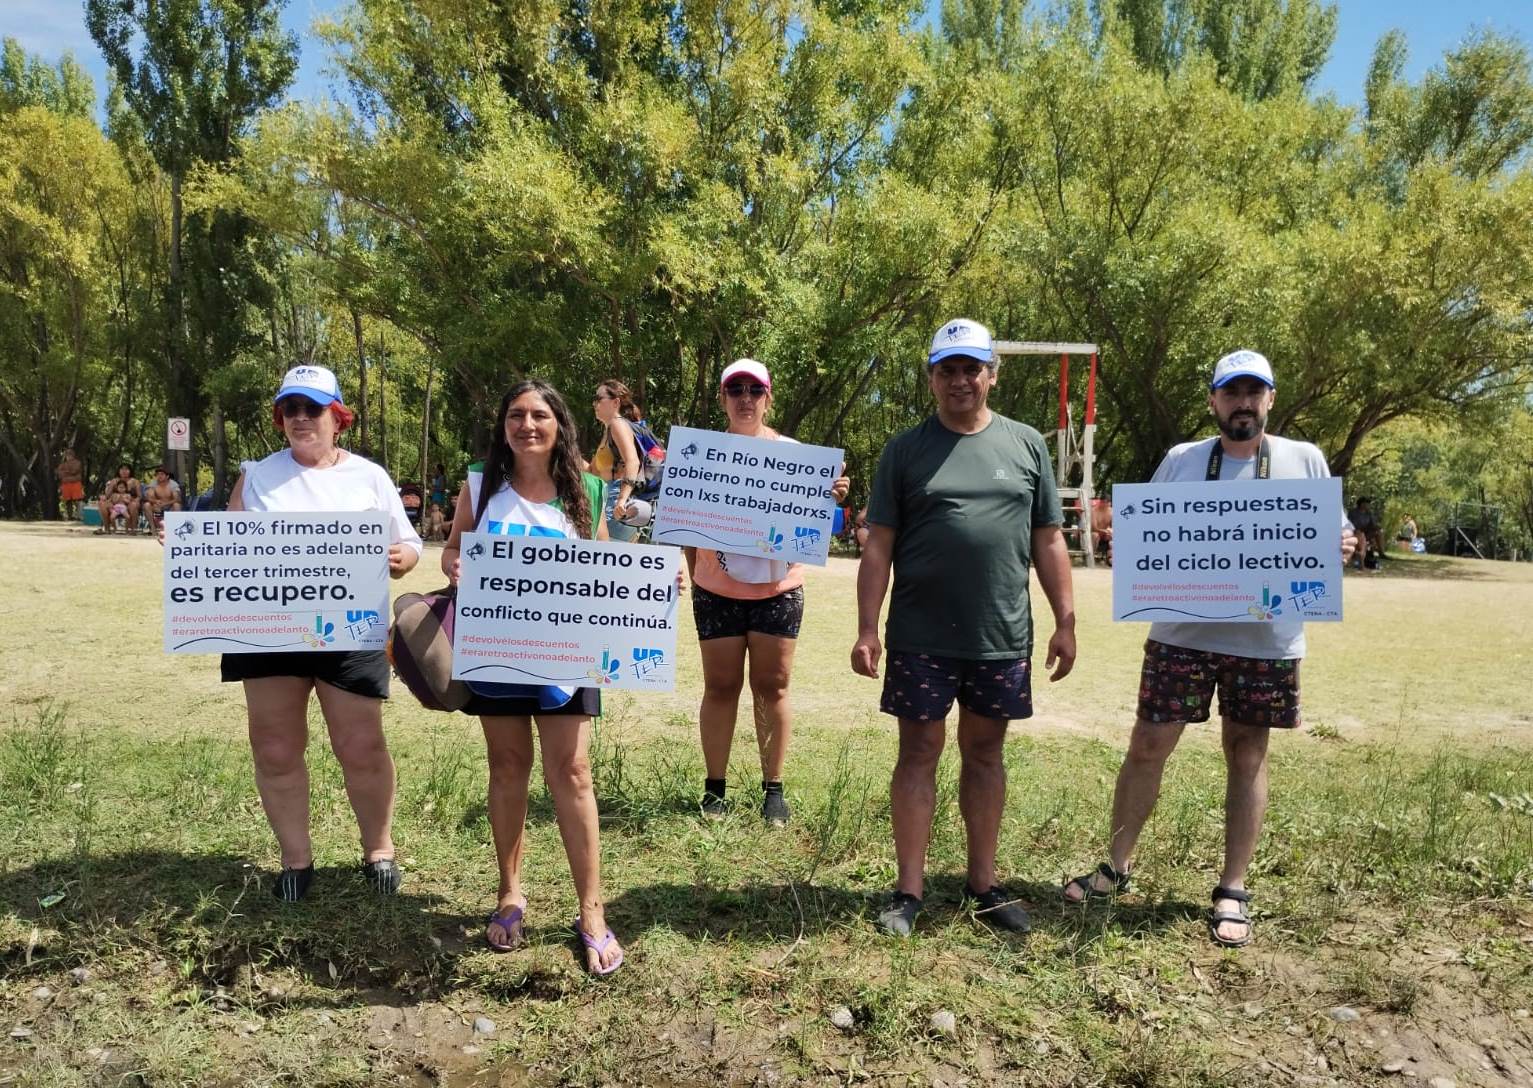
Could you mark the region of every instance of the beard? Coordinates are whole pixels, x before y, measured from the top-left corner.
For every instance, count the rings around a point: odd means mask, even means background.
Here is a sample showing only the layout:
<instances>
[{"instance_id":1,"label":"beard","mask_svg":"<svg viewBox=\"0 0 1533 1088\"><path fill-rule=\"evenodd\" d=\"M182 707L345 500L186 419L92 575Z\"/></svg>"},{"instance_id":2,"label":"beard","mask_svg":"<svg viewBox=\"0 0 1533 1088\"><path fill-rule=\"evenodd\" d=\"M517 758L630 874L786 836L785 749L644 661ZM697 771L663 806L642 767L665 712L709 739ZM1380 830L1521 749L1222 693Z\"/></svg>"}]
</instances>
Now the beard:
<instances>
[{"instance_id":1,"label":"beard","mask_svg":"<svg viewBox=\"0 0 1533 1088\"><path fill-rule=\"evenodd\" d=\"M1219 429L1223 435L1234 441L1247 441L1263 433L1267 419L1266 414L1240 411L1227 418L1221 417L1217 420Z\"/></svg>"}]
</instances>

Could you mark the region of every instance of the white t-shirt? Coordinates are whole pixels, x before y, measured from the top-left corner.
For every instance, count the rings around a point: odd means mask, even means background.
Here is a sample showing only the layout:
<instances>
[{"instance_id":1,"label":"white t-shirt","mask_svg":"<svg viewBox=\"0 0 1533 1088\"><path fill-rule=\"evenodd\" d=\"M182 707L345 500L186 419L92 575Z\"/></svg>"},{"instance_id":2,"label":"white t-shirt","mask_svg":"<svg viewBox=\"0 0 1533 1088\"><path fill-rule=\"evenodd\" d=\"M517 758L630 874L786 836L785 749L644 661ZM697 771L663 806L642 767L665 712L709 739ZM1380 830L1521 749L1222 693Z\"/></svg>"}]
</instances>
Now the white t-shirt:
<instances>
[{"instance_id":1,"label":"white t-shirt","mask_svg":"<svg viewBox=\"0 0 1533 1088\"><path fill-rule=\"evenodd\" d=\"M1303 658L1306 650L1302 618L1285 616L1267 623L1207 623L1155 622L1150 627L1149 638L1170 645L1217 653L1270 660ZM1330 474L1326 459L1314 444L1268 435L1271 454L1270 477L1274 479L1328 478ZM1215 438L1180 444L1167 453L1151 478L1152 483L1205 481ZM1238 459L1224 455L1219 480L1256 479L1256 458ZM1337 533L1337 546L1340 550L1340 530L1349 526L1344 518Z\"/></svg>"},{"instance_id":2,"label":"white t-shirt","mask_svg":"<svg viewBox=\"0 0 1533 1088\"><path fill-rule=\"evenodd\" d=\"M717 556L720 568L732 579L738 582L752 584L767 584L779 582L787 578L790 565L787 561L770 559L758 555L718 551ZM795 444L799 444L797 440L784 435L777 435L776 440Z\"/></svg>"},{"instance_id":3,"label":"white t-shirt","mask_svg":"<svg viewBox=\"0 0 1533 1088\"><path fill-rule=\"evenodd\" d=\"M579 534L559 504L533 502L524 498L509 485L504 485L491 496L476 531L497 535L567 538L576 538ZM482 472L470 471L467 477L470 493L471 509L477 510L483 478Z\"/></svg>"},{"instance_id":4,"label":"white t-shirt","mask_svg":"<svg viewBox=\"0 0 1533 1088\"><path fill-rule=\"evenodd\" d=\"M324 469L307 468L296 461L288 449L283 449L259 461L244 462L241 466L243 480L241 496L244 509L252 511L313 512L352 512L381 511L389 514L391 543L408 545L419 555L423 550L422 540L407 518L397 490L388 475L380 466L358 455L348 454L332 467Z\"/></svg>"}]
</instances>

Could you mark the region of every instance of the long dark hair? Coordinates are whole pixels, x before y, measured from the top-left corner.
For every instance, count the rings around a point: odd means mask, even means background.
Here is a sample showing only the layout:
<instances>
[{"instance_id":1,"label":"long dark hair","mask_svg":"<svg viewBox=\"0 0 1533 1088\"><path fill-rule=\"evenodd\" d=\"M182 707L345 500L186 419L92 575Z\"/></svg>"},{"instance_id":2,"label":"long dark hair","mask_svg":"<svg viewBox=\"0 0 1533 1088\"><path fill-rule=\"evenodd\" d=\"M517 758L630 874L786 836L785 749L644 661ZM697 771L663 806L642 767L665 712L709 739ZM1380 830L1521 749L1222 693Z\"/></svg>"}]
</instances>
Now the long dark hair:
<instances>
[{"instance_id":1,"label":"long dark hair","mask_svg":"<svg viewBox=\"0 0 1533 1088\"><path fill-rule=\"evenodd\" d=\"M631 423L639 421L642 417L632 391L625 383L617 379L608 379L599 383L598 390L612 397L618 401L620 415Z\"/></svg>"},{"instance_id":2,"label":"long dark hair","mask_svg":"<svg viewBox=\"0 0 1533 1088\"><path fill-rule=\"evenodd\" d=\"M576 427L565 401L554 387L539 379L526 379L513 386L503 397L496 419L484 468L474 521L476 528L482 519L491 497L503 487L510 487L515 465L515 455L506 439L505 422L509 407L522 395L531 392L543 399L556 419L557 432L549 467L564 514L572 522L578 536L590 539L592 511L583 480Z\"/></svg>"}]
</instances>

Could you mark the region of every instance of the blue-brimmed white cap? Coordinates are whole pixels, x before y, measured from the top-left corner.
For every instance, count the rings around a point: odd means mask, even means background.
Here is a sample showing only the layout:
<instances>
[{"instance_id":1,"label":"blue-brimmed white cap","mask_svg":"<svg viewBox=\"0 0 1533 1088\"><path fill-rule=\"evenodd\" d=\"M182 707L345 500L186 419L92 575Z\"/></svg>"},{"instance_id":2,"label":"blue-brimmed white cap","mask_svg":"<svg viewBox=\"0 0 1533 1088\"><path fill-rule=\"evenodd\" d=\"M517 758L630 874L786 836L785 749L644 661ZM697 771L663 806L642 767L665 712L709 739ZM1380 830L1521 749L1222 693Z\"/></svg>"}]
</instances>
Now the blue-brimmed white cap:
<instances>
[{"instance_id":1,"label":"blue-brimmed white cap","mask_svg":"<svg viewBox=\"0 0 1533 1088\"><path fill-rule=\"evenodd\" d=\"M1230 381L1242 377L1255 377L1271 388L1275 388L1275 382L1271 365L1264 355L1252 350L1242 349L1225 355L1216 362L1210 384L1210 389L1218 389Z\"/></svg>"},{"instance_id":2,"label":"blue-brimmed white cap","mask_svg":"<svg viewBox=\"0 0 1533 1088\"><path fill-rule=\"evenodd\" d=\"M286 374L282 385L274 399L274 403L287 396L294 395L302 396L322 406L334 403L344 403L336 376L328 368L305 364L291 368Z\"/></svg>"},{"instance_id":3,"label":"blue-brimmed white cap","mask_svg":"<svg viewBox=\"0 0 1533 1088\"><path fill-rule=\"evenodd\" d=\"M975 359L988 364L995 361L991 334L985 326L973 320L960 318L948 322L938 329L932 340L927 365L933 365L949 357L962 356Z\"/></svg>"}]
</instances>

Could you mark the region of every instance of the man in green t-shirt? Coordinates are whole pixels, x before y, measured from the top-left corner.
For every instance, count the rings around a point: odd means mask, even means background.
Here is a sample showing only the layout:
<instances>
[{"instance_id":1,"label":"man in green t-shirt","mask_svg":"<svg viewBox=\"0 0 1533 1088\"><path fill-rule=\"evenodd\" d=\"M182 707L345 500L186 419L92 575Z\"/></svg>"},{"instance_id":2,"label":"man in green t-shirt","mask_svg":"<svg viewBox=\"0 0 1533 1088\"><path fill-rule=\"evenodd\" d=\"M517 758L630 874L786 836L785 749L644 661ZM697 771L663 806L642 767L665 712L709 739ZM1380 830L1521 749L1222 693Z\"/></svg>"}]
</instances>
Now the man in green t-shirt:
<instances>
[{"instance_id":1,"label":"man in green t-shirt","mask_svg":"<svg viewBox=\"0 0 1533 1088\"><path fill-rule=\"evenodd\" d=\"M937 413L885 446L874 479L858 581L859 637L851 653L854 672L876 678L880 661L879 612L894 572L886 638L890 650L880 708L899 721L899 750L890 797L899 877L889 907L878 918L884 931L908 936L923 905L924 865L935 806L936 767L945 743L945 719L956 697L960 707L957 732L961 761L959 802L967 833L968 869L964 898L978 918L1003 929L1026 931L1028 915L995 880L995 858L1005 795L1002 749L1008 722L1032 714L1030 664L1033 638L1029 598L1029 569L1035 566L1056 621L1046 660L1055 681L1070 673L1076 654L1072 580L1057 489L1047 449L1038 431L992 412L985 403L997 377L991 334L979 323L961 318L943 325L933 339L927 365Z\"/></svg>"}]
</instances>

